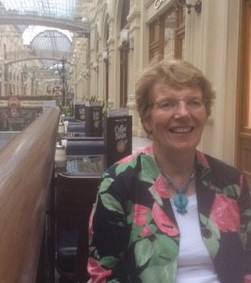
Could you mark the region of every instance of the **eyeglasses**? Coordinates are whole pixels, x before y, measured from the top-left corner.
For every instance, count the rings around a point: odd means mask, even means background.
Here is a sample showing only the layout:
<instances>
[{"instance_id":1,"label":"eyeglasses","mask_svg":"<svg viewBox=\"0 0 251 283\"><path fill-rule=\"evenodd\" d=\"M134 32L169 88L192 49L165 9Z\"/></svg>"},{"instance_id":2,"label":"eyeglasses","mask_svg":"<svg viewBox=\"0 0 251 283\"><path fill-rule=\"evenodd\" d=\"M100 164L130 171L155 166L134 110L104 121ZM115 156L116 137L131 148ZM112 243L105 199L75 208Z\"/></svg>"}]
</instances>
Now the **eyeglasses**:
<instances>
[{"instance_id":1,"label":"eyeglasses","mask_svg":"<svg viewBox=\"0 0 251 283\"><path fill-rule=\"evenodd\" d=\"M149 105L150 106L156 105L156 107L160 110L167 112L172 112L177 111L177 110L180 106L180 105L182 101L185 105L187 110L193 112L191 111L196 111L200 109L205 105L203 100L198 98L192 98L188 99L179 99L181 100L173 99L169 99L159 102L155 102Z\"/></svg>"}]
</instances>

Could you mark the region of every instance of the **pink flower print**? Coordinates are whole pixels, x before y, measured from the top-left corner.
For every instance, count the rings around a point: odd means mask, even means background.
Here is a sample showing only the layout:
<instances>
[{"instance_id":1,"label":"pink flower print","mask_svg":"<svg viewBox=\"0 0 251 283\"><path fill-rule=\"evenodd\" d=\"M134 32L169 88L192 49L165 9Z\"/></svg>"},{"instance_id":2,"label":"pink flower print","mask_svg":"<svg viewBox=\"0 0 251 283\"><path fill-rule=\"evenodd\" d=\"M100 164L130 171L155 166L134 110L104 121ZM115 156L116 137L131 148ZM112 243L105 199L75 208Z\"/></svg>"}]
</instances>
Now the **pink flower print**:
<instances>
[{"instance_id":1,"label":"pink flower print","mask_svg":"<svg viewBox=\"0 0 251 283\"><path fill-rule=\"evenodd\" d=\"M118 164L125 164L131 162L133 160L134 156L132 153L131 155L129 155L123 158L116 163Z\"/></svg>"},{"instance_id":2,"label":"pink flower print","mask_svg":"<svg viewBox=\"0 0 251 283\"><path fill-rule=\"evenodd\" d=\"M147 224L147 213L149 212L149 208L146 207L142 205L138 204L136 204L134 208L134 223L139 226L143 226Z\"/></svg>"},{"instance_id":3,"label":"pink flower print","mask_svg":"<svg viewBox=\"0 0 251 283\"><path fill-rule=\"evenodd\" d=\"M216 195L210 216L210 217L220 230L224 232L230 231L234 232L238 230L240 226L240 214L239 207L237 201L227 197L224 195Z\"/></svg>"},{"instance_id":4,"label":"pink flower print","mask_svg":"<svg viewBox=\"0 0 251 283\"><path fill-rule=\"evenodd\" d=\"M151 155L153 154L153 149L151 144L150 146L148 146L142 149L141 152L146 154Z\"/></svg>"},{"instance_id":5,"label":"pink flower print","mask_svg":"<svg viewBox=\"0 0 251 283\"><path fill-rule=\"evenodd\" d=\"M93 258L90 257L88 260L88 264L87 268L88 272L91 276L91 282L94 283L106 283L107 281L106 277L111 276L112 272L111 270L108 270L104 268L100 265L98 261Z\"/></svg>"},{"instance_id":6,"label":"pink flower print","mask_svg":"<svg viewBox=\"0 0 251 283\"><path fill-rule=\"evenodd\" d=\"M152 234L152 231L149 225L148 224L148 220L147 215L150 211L150 209L142 205L138 204L136 204L134 208L134 223L139 226L142 227L141 233L143 237L146 237Z\"/></svg>"},{"instance_id":7,"label":"pink flower print","mask_svg":"<svg viewBox=\"0 0 251 283\"><path fill-rule=\"evenodd\" d=\"M159 196L165 199L169 197L168 191L166 186L166 182L165 178L161 175L159 175L159 176L156 180L154 184L154 187L153 187L155 191L159 194Z\"/></svg>"},{"instance_id":8,"label":"pink flower print","mask_svg":"<svg viewBox=\"0 0 251 283\"><path fill-rule=\"evenodd\" d=\"M244 282L245 283L251 283L251 274L247 274L249 275L245 275Z\"/></svg>"},{"instance_id":9,"label":"pink flower print","mask_svg":"<svg viewBox=\"0 0 251 283\"><path fill-rule=\"evenodd\" d=\"M202 152L198 151L196 152L196 156L200 164L204 167L209 167L208 161L207 160L205 156Z\"/></svg>"},{"instance_id":10,"label":"pink flower print","mask_svg":"<svg viewBox=\"0 0 251 283\"><path fill-rule=\"evenodd\" d=\"M154 220L156 224L160 231L170 236L174 237L179 235L179 231L177 227L169 218L164 212L162 208L156 203L154 203L152 211L153 217Z\"/></svg>"},{"instance_id":11,"label":"pink flower print","mask_svg":"<svg viewBox=\"0 0 251 283\"><path fill-rule=\"evenodd\" d=\"M153 150L151 145L142 149L140 149L136 151L132 154L125 157L118 161L117 164L125 164L130 162L134 159L139 155L143 153L149 155L153 154Z\"/></svg>"},{"instance_id":12,"label":"pink flower print","mask_svg":"<svg viewBox=\"0 0 251 283\"><path fill-rule=\"evenodd\" d=\"M142 231L142 235L145 237L150 236L152 233L152 231L150 227L149 226L145 226L147 227L144 227Z\"/></svg>"}]
</instances>

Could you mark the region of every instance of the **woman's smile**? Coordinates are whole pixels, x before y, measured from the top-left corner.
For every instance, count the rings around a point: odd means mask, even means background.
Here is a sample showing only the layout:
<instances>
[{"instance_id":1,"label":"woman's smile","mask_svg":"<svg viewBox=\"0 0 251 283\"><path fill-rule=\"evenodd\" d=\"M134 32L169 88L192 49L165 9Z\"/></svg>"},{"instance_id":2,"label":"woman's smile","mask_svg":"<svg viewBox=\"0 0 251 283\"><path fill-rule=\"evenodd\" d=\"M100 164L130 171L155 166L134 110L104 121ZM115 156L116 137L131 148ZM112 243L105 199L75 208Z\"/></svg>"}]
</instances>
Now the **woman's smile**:
<instances>
[{"instance_id":1,"label":"woman's smile","mask_svg":"<svg viewBox=\"0 0 251 283\"><path fill-rule=\"evenodd\" d=\"M207 118L206 108L205 108L202 97L202 91L198 88L185 87L180 89L172 88L164 83L156 83L153 89L153 99L151 115L145 123L145 127L151 135L151 136L155 150L160 154L177 152L177 150L180 152L189 151L194 152L201 139L202 132Z\"/></svg>"},{"instance_id":2,"label":"woman's smile","mask_svg":"<svg viewBox=\"0 0 251 283\"><path fill-rule=\"evenodd\" d=\"M184 134L191 133L193 131L194 127L190 126L177 126L173 127L171 127L170 126L169 131L176 134Z\"/></svg>"}]
</instances>

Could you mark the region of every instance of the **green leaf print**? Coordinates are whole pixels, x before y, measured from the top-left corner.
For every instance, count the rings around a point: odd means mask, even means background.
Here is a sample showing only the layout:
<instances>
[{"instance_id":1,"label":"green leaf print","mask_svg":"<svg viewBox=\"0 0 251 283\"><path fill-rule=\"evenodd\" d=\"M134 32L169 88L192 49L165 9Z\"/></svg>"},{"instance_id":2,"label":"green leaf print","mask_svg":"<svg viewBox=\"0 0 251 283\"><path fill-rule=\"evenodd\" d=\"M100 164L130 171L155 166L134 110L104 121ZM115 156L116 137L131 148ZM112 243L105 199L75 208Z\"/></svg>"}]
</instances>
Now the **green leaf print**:
<instances>
[{"instance_id":1,"label":"green leaf print","mask_svg":"<svg viewBox=\"0 0 251 283\"><path fill-rule=\"evenodd\" d=\"M101 257L100 262L101 265L106 267L109 268L114 268L117 264L119 260L118 258L111 256L107 256L105 257Z\"/></svg>"},{"instance_id":2,"label":"green leaf print","mask_svg":"<svg viewBox=\"0 0 251 283\"><path fill-rule=\"evenodd\" d=\"M148 266L144 269L140 275L141 282L148 283L172 283L176 282L176 271L177 265L176 261L172 261L174 262L169 262L164 266L158 266L156 265L152 266Z\"/></svg>"},{"instance_id":3,"label":"green leaf print","mask_svg":"<svg viewBox=\"0 0 251 283\"><path fill-rule=\"evenodd\" d=\"M153 188L153 186L150 186L152 187L148 187L150 188L148 189L156 203L161 206L163 206L163 202L161 197L160 196Z\"/></svg>"},{"instance_id":4,"label":"green leaf print","mask_svg":"<svg viewBox=\"0 0 251 283\"><path fill-rule=\"evenodd\" d=\"M150 183L152 184L154 181L154 179L144 171L141 171L139 174L139 181L141 181L145 182Z\"/></svg>"},{"instance_id":5,"label":"green leaf print","mask_svg":"<svg viewBox=\"0 0 251 283\"><path fill-rule=\"evenodd\" d=\"M206 246L208 247L209 253L213 259L216 256L219 250L219 246L220 232L216 225L208 218L201 214L200 215L200 219L204 226L203 230L208 232L206 233L202 233L202 238Z\"/></svg>"},{"instance_id":6,"label":"green leaf print","mask_svg":"<svg viewBox=\"0 0 251 283\"><path fill-rule=\"evenodd\" d=\"M117 212L118 213L124 214L124 212L121 205L111 194L105 193L103 194L100 195L100 196L102 200L103 204L108 210Z\"/></svg>"},{"instance_id":7,"label":"green leaf print","mask_svg":"<svg viewBox=\"0 0 251 283\"><path fill-rule=\"evenodd\" d=\"M246 209L243 214L243 215L247 217L248 221L247 219L247 226L245 230L247 230L250 234L251 232L251 209Z\"/></svg>"},{"instance_id":8,"label":"green leaf print","mask_svg":"<svg viewBox=\"0 0 251 283\"><path fill-rule=\"evenodd\" d=\"M150 224L149 226L150 230L151 228L152 234L156 234L155 233L158 229L156 225L154 224Z\"/></svg>"},{"instance_id":9,"label":"green leaf print","mask_svg":"<svg viewBox=\"0 0 251 283\"><path fill-rule=\"evenodd\" d=\"M142 236L142 231L143 227L141 226L134 225L133 228L132 230L131 228L130 243L131 244L138 241L139 240L143 239L141 238L146 238Z\"/></svg>"},{"instance_id":10,"label":"green leaf print","mask_svg":"<svg viewBox=\"0 0 251 283\"><path fill-rule=\"evenodd\" d=\"M147 268L159 267L166 268L173 260L177 258L178 250L178 245L174 240L169 238L165 235L159 234L155 234L154 240L147 239L147 238L137 242L135 245L135 255L136 261L138 266L141 267L147 263ZM155 280L151 282L156 282Z\"/></svg>"},{"instance_id":11,"label":"green leaf print","mask_svg":"<svg viewBox=\"0 0 251 283\"><path fill-rule=\"evenodd\" d=\"M149 261L149 260L152 256L153 252L152 246L152 242L147 238L145 238L140 241L136 242L135 247L135 255L136 263L138 267L142 267L145 263Z\"/></svg>"},{"instance_id":12,"label":"green leaf print","mask_svg":"<svg viewBox=\"0 0 251 283\"><path fill-rule=\"evenodd\" d=\"M133 225L133 229L131 230L130 243L131 244L135 242L140 241L140 240L148 238L155 234L158 229L157 229L156 225L152 224L144 226L138 226L134 224ZM150 229L148 230L152 232L150 232L149 235L144 235L143 231L145 228Z\"/></svg>"},{"instance_id":13,"label":"green leaf print","mask_svg":"<svg viewBox=\"0 0 251 283\"><path fill-rule=\"evenodd\" d=\"M122 173L128 168L128 164L126 163L122 164L120 164L116 166L115 173L117 177L120 173Z\"/></svg>"},{"instance_id":14,"label":"green leaf print","mask_svg":"<svg viewBox=\"0 0 251 283\"><path fill-rule=\"evenodd\" d=\"M99 193L101 193L106 192L114 181L114 179L109 177L107 177L104 179L103 180L101 184L103 185L100 186Z\"/></svg>"},{"instance_id":15,"label":"green leaf print","mask_svg":"<svg viewBox=\"0 0 251 283\"><path fill-rule=\"evenodd\" d=\"M207 174L211 172L211 168L205 167L203 167L203 169L201 173L200 179L203 180Z\"/></svg>"},{"instance_id":16,"label":"green leaf print","mask_svg":"<svg viewBox=\"0 0 251 283\"><path fill-rule=\"evenodd\" d=\"M154 250L159 252L155 252L155 258L152 259L151 265L166 265L166 261L168 260L172 260L177 257L178 253L178 244L173 239L166 236L167 235L160 234L156 234L156 241L154 241Z\"/></svg>"},{"instance_id":17,"label":"green leaf print","mask_svg":"<svg viewBox=\"0 0 251 283\"><path fill-rule=\"evenodd\" d=\"M227 186L223 189L223 193L227 196L229 197L233 197L235 198L240 196L240 187L238 185L234 184L232 185Z\"/></svg>"},{"instance_id":18,"label":"green leaf print","mask_svg":"<svg viewBox=\"0 0 251 283\"><path fill-rule=\"evenodd\" d=\"M129 162L124 163L120 164L117 165L115 169L115 173L117 177L119 175L128 169L129 167L134 168L135 168L137 163L137 159L135 159L137 158L133 159Z\"/></svg>"},{"instance_id":19,"label":"green leaf print","mask_svg":"<svg viewBox=\"0 0 251 283\"><path fill-rule=\"evenodd\" d=\"M141 158L141 167L142 169L139 175L139 179L142 181L150 183L153 183L156 178L159 174L159 172L160 172L155 160L152 155L142 155Z\"/></svg>"}]
</instances>

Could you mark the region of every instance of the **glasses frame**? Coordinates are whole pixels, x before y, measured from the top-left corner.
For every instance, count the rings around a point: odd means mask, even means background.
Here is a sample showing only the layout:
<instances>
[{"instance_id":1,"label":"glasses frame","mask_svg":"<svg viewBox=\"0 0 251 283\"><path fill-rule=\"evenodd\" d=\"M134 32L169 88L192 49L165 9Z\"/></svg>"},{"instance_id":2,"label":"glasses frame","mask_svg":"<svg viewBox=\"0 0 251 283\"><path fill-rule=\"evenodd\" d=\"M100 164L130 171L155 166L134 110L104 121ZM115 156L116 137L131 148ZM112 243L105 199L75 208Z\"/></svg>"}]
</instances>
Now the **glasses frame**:
<instances>
[{"instance_id":1,"label":"glasses frame","mask_svg":"<svg viewBox=\"0 0 251 283\"><path fill-rule=\"evenodd\" d=\"M152 103L148 105L148 107L152 107L156 105L158 110L160 110L166 112L174 112L178 110L181 102L184 102L185 104L186 109L190 112L194 112L199 110L204 106L205 108L205 101L203 100L204 99L192 97L194 98L178 99L166 99L162 101L157 101Z\"/></svg>"}]
</instances>

